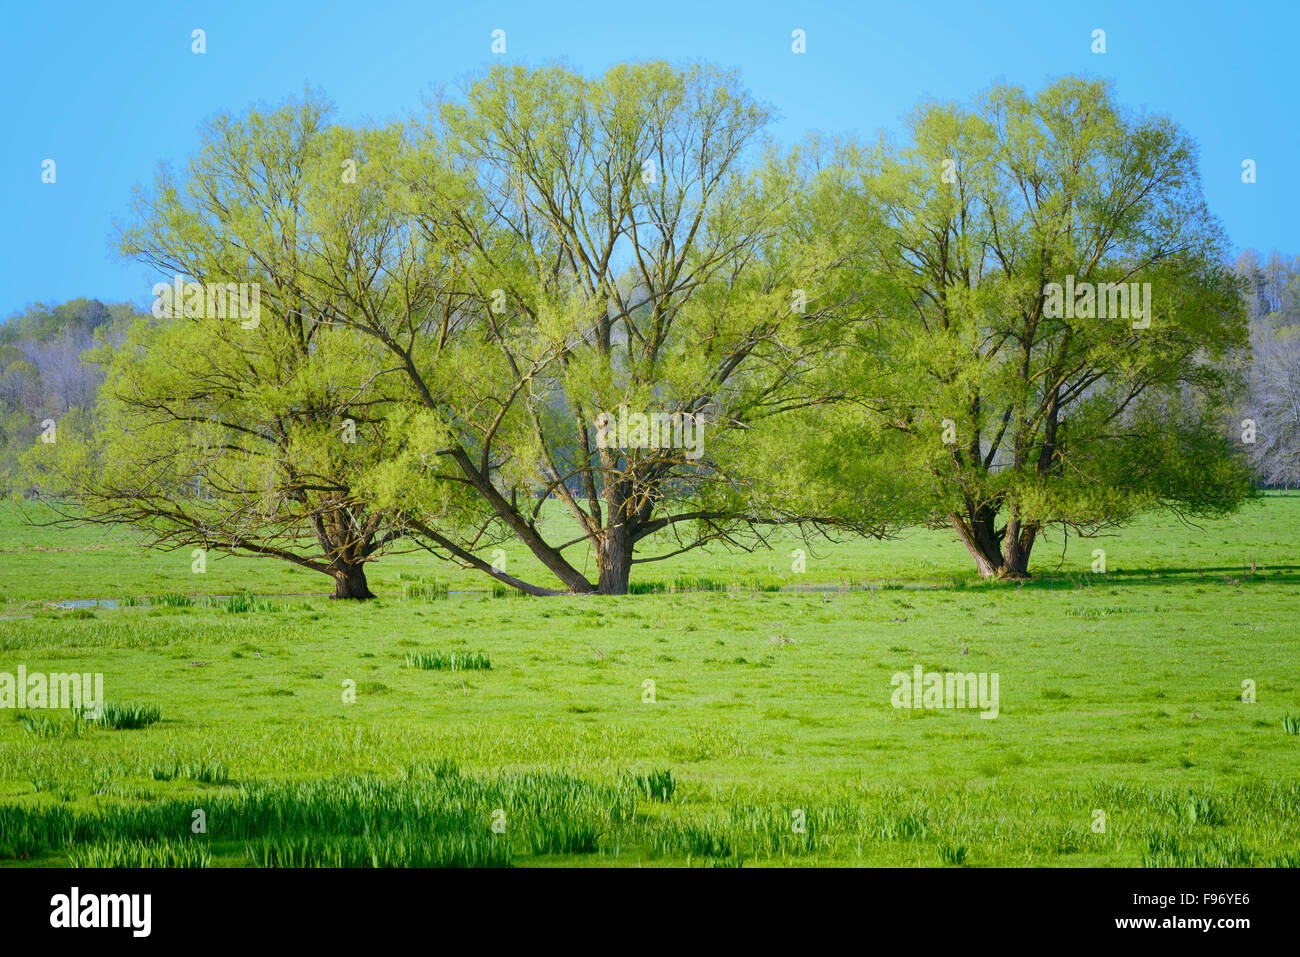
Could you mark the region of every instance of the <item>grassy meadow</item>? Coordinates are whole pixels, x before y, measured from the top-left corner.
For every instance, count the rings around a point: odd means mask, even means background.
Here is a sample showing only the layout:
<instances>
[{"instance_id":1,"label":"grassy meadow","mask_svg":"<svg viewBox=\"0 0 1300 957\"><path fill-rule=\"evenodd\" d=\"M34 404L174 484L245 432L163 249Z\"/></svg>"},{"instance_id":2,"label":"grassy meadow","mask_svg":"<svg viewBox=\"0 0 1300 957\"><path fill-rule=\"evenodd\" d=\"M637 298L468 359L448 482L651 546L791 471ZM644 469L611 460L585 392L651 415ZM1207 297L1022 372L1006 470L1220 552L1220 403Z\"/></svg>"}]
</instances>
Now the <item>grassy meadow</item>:
<instances>
[{"instance_id":1,"label":"grassy meadow","mask_svg":"<svg viewBox=\"0 0 1300 957\"><path fill-rule=\"evenodd\" d=\"M0 510L0 672L103 672L107 705L102 721L53 710L0 710L0 866L805 865L1300 866L1300 495L1272 494L1233 517L1189 527L1170 516L1150 517L1104 539L1040 540L1027 584L981 583L952 533L918 531L893 541L801 544L785 537L756 552L699 551L634 568L633 582L648 592L621 597L530 598L494 593L487 579L416 552L385 557L370 570L373 603L330 602L326 577L275 561L209 557L205 573L192 573L190 551L143 552L125 533L45 528L39 506ZM890 676L923 670L998 674L1001 698L994 721L971 709L896 709ZM505 548L508 571L542 581L537 567L519 546ZM805 571L793 572L792 549L806 550ZM1094 549L1105 549L1106 572L1093 572ZM1254 682L1256 701L1243 701L1243 682Z\"/></svg>"}]
</instances>

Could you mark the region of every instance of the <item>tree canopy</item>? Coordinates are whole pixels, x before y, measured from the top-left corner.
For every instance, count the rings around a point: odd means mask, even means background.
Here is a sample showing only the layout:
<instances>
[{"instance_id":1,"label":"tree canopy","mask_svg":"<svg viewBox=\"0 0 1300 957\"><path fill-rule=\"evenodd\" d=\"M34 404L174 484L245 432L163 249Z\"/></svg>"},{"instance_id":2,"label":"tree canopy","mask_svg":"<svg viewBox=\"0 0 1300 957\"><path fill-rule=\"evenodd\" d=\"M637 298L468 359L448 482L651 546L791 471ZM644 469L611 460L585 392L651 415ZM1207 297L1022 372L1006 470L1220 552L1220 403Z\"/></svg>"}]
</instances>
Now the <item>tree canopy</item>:
<instances>
[{"instance_id":1,"label":"tree canopy","mask_svg":"<svg viewBox=\"0 0 1300 957\"><path fill-rule=\"evenodd\" d=\"M1089 533L1126 521L1140 510L1162 506L1185 514L1216 514L1235 508L1249 491L1248 475L1224 428L1224 414L1239 384L1228 359L1246 342L1239 286L1227 265L1227 240L1200 193L1194 144L1167 118L1132 115L1118 106L1108 84L1067 77L1031 96L1018 88L994 87L970 109L932 103L914 112L907 142L857 151L853 160L865 202L870 253L858 266L873 281L885 339L863 344L853 376L867 417L892 434L887 460L930 492L931 524L951 524L985 576L1024 577L1037 535L1051 524Z\"/></svg>"}]
</instances>

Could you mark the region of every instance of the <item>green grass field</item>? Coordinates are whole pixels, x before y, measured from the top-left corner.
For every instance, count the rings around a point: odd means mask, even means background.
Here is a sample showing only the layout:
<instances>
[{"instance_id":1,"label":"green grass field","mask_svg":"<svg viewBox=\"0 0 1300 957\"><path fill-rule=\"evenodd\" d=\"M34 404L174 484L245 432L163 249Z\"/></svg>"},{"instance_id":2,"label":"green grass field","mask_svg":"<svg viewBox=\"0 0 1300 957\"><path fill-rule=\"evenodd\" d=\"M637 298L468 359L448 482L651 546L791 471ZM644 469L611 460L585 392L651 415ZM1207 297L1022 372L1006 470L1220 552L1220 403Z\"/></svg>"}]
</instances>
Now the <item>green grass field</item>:
<instances>
[{"instance_id":1,"label":"green grass field","mask_svg":"<svg viewBox=\"0 0 1300 957\"><path fill-rule=\"evenodd\" d=\"M1029 584L982 584L952 534L920 531L896 541L801 544L785 539L758 553L699 552L634 568L633 583L662 582L664 593L586 598L495 597L484 578L415 553L382 559L369 575L380 600L363 604L327 601L327 578L270 561L209 557L206 574L191 573L189 552L142 552L124 535L29 526L14 505L0 512L0 672L102 672L112 721L79 721L65 710L0 710L0 866L102 865L927 865L1300 866L1300 496L1271 495L1236 516L1190 528L1169 517L1149 518L1110 538L1040 542ZM974 709L896 709L892 675L923 671L997 674L1000 701L994 721ZM506 550L510 572L542 577L518 547ZM791 572L792 548L808 550L805 573ZM1096 548L1106 550L1106 573L1091 571ZM1257 701L1243 702L1243 682L1253 682Z\"/></svg>"}]
</instances>

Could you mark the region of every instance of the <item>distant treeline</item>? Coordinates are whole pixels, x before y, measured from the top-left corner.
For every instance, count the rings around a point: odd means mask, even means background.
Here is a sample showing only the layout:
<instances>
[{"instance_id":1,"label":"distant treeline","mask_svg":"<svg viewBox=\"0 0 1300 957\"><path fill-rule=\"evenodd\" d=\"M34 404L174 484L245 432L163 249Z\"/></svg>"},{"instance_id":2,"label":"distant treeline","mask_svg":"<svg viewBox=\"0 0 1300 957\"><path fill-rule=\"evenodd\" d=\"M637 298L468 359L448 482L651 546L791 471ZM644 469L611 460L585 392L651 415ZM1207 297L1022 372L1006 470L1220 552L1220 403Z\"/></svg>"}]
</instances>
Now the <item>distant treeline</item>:
<instances>
[{"instance_id":1,"label":"distant treeline","mask_svg":"<svg viewBox=\"0 0 1300 957\"><path fill-rule=\"evenodd\" d=\"M1289 489L1300 485L1300 257L1286 257L1274 251L1266 258L1254 250L1245 251L1233 266L1245 282L1244 292L1250 325L1252 354L1247 394L1242 412L1243 421L1253 423L1253 441L1243 444L1260 485ZM1251 430L1243 424L1243 433Z\"/></svg>"},{"instance_id":2,"label":"distant treeline","mask_svg":"<svg viewBox=\"0 0 1300 957\"><path fill-rule=\"evenodd\" d=\"M0 323L0 492L7 496L25 494L20 458L40 438L43 421L58 421L68 415L91 416L103 377L102 371L86 360L84 354L95 342L97 333L110 336L143 316L134 305L127 303L106 304L96 299L77 298L56 306L35 303Z\"/></svg>"}]
</instances>

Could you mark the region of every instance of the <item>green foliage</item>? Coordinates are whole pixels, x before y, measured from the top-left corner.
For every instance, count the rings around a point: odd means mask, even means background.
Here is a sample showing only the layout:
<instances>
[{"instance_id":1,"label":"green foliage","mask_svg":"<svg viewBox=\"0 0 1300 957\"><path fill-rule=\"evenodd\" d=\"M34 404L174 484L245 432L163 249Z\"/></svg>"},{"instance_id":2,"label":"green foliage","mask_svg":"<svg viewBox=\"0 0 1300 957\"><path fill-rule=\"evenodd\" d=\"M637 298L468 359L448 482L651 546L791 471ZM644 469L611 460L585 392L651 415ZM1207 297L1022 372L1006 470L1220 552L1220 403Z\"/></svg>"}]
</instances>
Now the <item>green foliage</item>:
<instances>
[{"instance_id":1,"label":"green foliage","mask_svg":"<svg viewBox=\"0 0 1300 957\"><path fill-rule=\"evenodd\" d=\"M941 863L948 866L960 867L965 863L967 856L967 849L964 845L948 843L944 843L939 846L938 852Z\"/></svg>"},{"instance_id":2,"label":"green foliage","mask_svg":"<svg viewBox=\"0 0 1300 957\"><path fill-rule=\"evenodd\" d=\"M635 781L639 790L649 799L662 802L670 802L676 790L677 784L672 775L671 769L656 769L645 774L636 776Z\"/></svg>"},{"instance_id":3,"label":"green foliage","mask_svg":"<svg viewBox=\"0 0 1300 957\"><path fill-rule=\"evenodd\" d=\"M204 843L194 840L119 840L111 839L106 841L74 846L69 850L69 862L72 867L87 868L198 868L211 866L211 855Z\"/></svg>"},{"instance_id":4,"label":"green foliage","mask_svg":"<svg viewBox=\"0 0 1300 957\"><path fill-rule=\"evenodd\" d=\"M511 859L509 842L488 835L456 834L430 836L406 831L362 836L340 835L314 836L271 836L247 845L245 853L249 866L298 868L309 867L347 868L368 867L379 868L408 867L437 868L460 867L509 867Z\"/></svg>"},{"instance_id":5,"label":"green foliage","mask_svg":"<svg viewBox=\"0 0 1300 957\"><path fill-rule=\"evenodd\" d=\"M429 601L446 599L449 594L449 585L444 582L420 582L418 583L407 583L403 585L403 597L408 600L424 600Z\"/></svg>"},{"instance_id":6,"label":"green foliage","mask_svg":"<svg viewBox=\"0 0 1300 957\"><path fill-rule=\"evenodd\" d=\"M82 353L93 344L95 335L116 335L139 314L132 305L125 303L104 304L98 300L79 298L58 305L36 304L0 323L0 497L26 497L34 488L44 494L59 486L42 481L49 476L31 464L52 449L42 440L48 420L55 422L55 441L94 430L91 414L95 392L103 378L103 370L82 361Z\"/></svg>"},{"instance_id":7,"label":"green foliage","mask_svg":"<svg viewBox=\"0 0 1300 957\"><path fill-rule=\"evenodd\" d=\"M408 653L405 657L406 666L426 670L491 670L491 662L488 656L480 653L438 652L429 653Z\"/></svg>"},{"instance_id":8,"label":"green foliage","mask_svg":"<svg viewBox=\"0 0 1300 957\"><path fill-rule=\"evenodd\" d=\"M1037 534L1053 523L1086 533L1108 528L1156 506L1209 517L1231 511L1249 494L1247 470L1230 443L1224 415L1239 385L1235 358L1246 339L1238 284L1225 266L1229 243L1201 196L1194 143L1168 118L1133 115L1119 107L1107 83L1065 77L1033 95L1012 87L994 87L970 109L935 103L914 111L907 142L852 153L853 187L864 199L862 270L871 284L880 326L860 332L840 371L872 413L855 422L864 440L846 450L871 450L878 465L927 493L931 523L956 526L985 575L1023 577ZM1134 303L1124 317L1100 318L1053 308L1051 286L1121 283L1150 284L1145 320Z\"/></svg>"},{"instance_id":9,"label":"green foliage","mask_svg":"<svg viewBox=\"0 0 1300 957\"><path fill-rule=\"evenodd\" d=\"M161 707L154 705L103 703L102 714L95 720L101 727L117 730L134 730L147 727L161 720Z\"/></svg>"},{"instance_id":10,"label":"green foliage","mask_svg":"<svg viewBox=\"0 0 1300 957\"><path fill-rule=\"evenodd\" d=\"M1147 848L1142 857L1141 867L1201 868L1249 867L1258 865L1256 854L1234 837L1203 843L1192 842L1188 835L1165 829L1151 832L1148 838Z\"/></svg>"},{"instance_id":11,"label":"green foliage","mask_svg":"<svg viewBox=\"0 0 1300 957\"><path fill-rule=\"evenodd\" d=\"M278 606L271 602L248 594L242 594L229 597L220 607L229 614L263 613L273 613L280 610Z\"/></svg>"},{"instance_id":12,"label":"green foliage","mask_svg":"<svg viewBox=\"0 0 1300 957\"><path fill-rule=\"evenodd\" d=\"M174 761L155 764L149 770L150 776L156 781L170 781L179 779L214 785L228 785L232 780L229 768L221 762L200 761Z\"/></svg>"},{"instance_id":13,"label":"green foliage","mask_svg":"<svg viewBox=\"0 0 1300 957\"><path fill-rule=\"evenodd\" d=\"M27 733L39 738L59 739L64 738L79 738L84 734L86 722L81 715L75 713L69 719L55 719L43 714L19 713L17 719L20 726Z\"/></svg>"},{"instance_id":14,"label":"green foliage","mask_svg":"<svg viewBox=\"0 0 1300 957\"><path fill-rule=\"evenodd\" d=\"M324 276L338 276L348 284L348 295L391 304L402 298L388 271L354 261L340 245L344 221L378 236L387 228L381 220L350 220L352 186L339 181L340 156L355 158L353 133L334 128L325 104L310 98L290 108L238 119L223 114L210 124L184 184L162 171L150 191L137 193L134 216L121 235L121 251L160 273L153 314L104 339L89 358L105 371L93 428L66 428L67 439L32 451L32 465L49 488L67 497L66 519L139 527L154 546L213 549L281 559L337 578L339 597L370 598L363 569L402 537L394 511L407 495L431 509L455 499L419 459L432 435L419 410L385 390L375 370L390 364L382 344L335 320L355 304L331 293L318 300ZM380 164L399 141L376 132L362 158Z\"/></svg>"},{"instance_id":15,"label":"green foliage","mask_svg":"<svg viewBox=\"0 0 1300 957\"><path fill-rule=\"evenodd\" d=\"M695 576L679 575L674 579L672 587L674 591L726 591L727 583L716 578L705 576Z\"/></svg>"}]
</instances>

